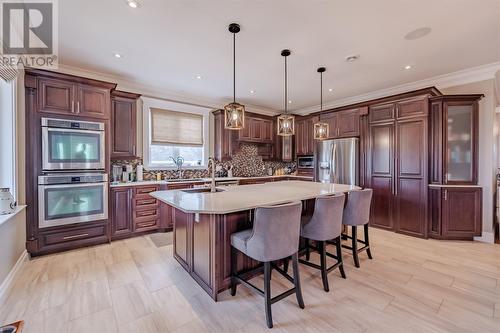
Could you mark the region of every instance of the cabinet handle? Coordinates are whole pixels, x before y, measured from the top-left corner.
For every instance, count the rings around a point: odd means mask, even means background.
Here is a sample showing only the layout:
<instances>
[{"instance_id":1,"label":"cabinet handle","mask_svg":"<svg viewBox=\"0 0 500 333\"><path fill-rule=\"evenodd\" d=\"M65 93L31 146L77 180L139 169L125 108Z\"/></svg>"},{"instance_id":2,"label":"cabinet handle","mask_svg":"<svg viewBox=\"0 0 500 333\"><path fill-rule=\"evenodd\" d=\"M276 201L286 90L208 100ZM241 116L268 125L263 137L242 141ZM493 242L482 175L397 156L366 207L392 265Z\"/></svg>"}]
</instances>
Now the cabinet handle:
<instances>
[{"instance_id":1,"label":"cabinet handle","mask_svg":"<svg viewBox=\"0 0 500 333\"><path fill-rule=\"evenodd\" d=\"M87 236L89 236L89 234L88 233L84 233L84 234L75 235L71 236L66 236L62 238L65 240L79 238Z\"/></svg>"},{"instance_id":2,"label":"cabinet handle","mask_svg":"<svg viewBox=\"0 0 500 333\"><path fill-rule=\"evenodd\" d=\"M71 112L74 113L74 103L75 105L74 100L72 100L71 105Z\"/></svg>"},{"instance_id":3,"label":"cabinet handle","mask_svg":"<svg viewBox=\"0 0 500 333\"><path fill-rule=\"evenodd\" d=\"M133 154L135 157L136 153L136 145L133 145L132 150L133 150Z\"/></svg>"},{"instance_id":4,"label":"cabinet handle","mask_svg":"<svg viewBox=\"0 0 500 333\"><path fill-rule=\"evenodd\" d=\"M78 100L77 105L77 114L81 113L80 112L80 103Z\"/></svg>"},{"instance_id":5,"label":"cabinet handle","mask_svg":"<svg viewBox=\"0 0 500 333\"><path fill-rule=\"evenodd\" d=\"M398 186L397 182L398 174L397 176L398 164L398 159L396 156L394 163L394 172L395 176L394 187L394 191L396 197L398 194Z\"/></svg>"},{"instance_id":6,"label":"cabinet handle","mask_svg":"<svg viewBox=\"0 0 500 333\"><path fill-rule=\"evenodd\" d=\"M447 189L445 189L444 192L444 199L446 202L447 198Z\"/></svg>"},{"instance_id":7,"label":"cabinet handle","mask_svg":"<svg viewBox=\"0 0 500 333\"><path fill-rule=\"evenodd\" d=\"M341 129L337 128L337 136L340 136L340 130Z\"/></svg>"}]
</instances>

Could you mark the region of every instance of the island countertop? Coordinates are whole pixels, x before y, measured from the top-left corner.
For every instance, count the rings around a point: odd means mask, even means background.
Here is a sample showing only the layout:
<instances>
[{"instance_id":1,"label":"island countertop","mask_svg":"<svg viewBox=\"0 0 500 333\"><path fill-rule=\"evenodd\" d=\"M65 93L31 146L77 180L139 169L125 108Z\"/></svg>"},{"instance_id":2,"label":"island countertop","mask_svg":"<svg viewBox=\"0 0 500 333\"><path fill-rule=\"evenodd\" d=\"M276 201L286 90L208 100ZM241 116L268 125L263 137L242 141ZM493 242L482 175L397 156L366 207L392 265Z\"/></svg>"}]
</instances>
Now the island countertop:
<instances>
[{"instance_id":1,"label":"island countertop","mask_svg":"<svg viewBox=\"0 0 500 333\"><path fill-rule=\"evenodd\" d=\"M219 187L222 191L214 193L207 192L197 193L196 189L192 190L176 190L158 191L150 193L150 195L165 203L186 213L213 214L224 214L253 209L261 206L281 204L286 202L313 199L321 196L344 193L361 188L356 186L340 184L322 183L298 181L284 181L261 184Z\"/></svg>"}]
</instances>

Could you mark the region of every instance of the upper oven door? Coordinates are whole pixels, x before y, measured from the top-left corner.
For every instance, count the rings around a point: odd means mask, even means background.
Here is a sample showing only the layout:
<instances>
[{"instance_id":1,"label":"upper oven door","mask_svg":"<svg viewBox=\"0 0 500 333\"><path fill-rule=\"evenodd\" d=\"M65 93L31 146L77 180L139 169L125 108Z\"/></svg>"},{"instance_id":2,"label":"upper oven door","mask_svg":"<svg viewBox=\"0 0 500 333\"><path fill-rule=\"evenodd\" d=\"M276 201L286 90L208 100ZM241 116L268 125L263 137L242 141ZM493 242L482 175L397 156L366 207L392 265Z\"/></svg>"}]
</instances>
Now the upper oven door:
<instances>
[{"instance_id":1,"label":"upper oven door","mask_svg":"<svg viewBox=\"0 0 500 333\"><path fill-rule=\"evenodd\" d=\"M105 131L99 131L46 127L42 127L42 164L43 170L101 170L105 169Z\"/></svg>"},{"instance_id":2,"label":"upper oven door","mask_svg":"<svg viewBox=\"0 0 500 333\"><path fill-rule=\"evenodd\" d=\"M38 185L39 205L39 228L43 228L69 224L76 223L104 220L108 218L108 187L106 182L98 183L69 184L57 185Z\"/></svg>"}]
</instances>

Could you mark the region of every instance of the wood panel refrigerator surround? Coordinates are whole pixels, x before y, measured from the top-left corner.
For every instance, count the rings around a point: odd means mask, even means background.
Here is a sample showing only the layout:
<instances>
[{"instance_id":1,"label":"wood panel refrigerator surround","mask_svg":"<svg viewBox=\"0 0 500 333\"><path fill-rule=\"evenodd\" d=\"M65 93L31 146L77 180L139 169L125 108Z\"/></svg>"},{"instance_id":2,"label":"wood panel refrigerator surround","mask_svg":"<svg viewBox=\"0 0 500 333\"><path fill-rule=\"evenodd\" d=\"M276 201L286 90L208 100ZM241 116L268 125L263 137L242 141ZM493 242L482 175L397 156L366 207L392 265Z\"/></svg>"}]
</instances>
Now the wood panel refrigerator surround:
<instances>
[{"instance_id":1,"label":"wood panel refrigerator surround","mask_svg":"<svg viewBox=\"0 0 500 333\"><path fill-rule=\"evenodd\" d=\"M427 138L428 134L427 107L427 96L423 97L370 106L368 133L366 186L373 188L374 192L372 208L371 225L382 228L418 237L427 237L427 191L428 177L427 173L428 151Z\"/></svg>"}]
</instances>

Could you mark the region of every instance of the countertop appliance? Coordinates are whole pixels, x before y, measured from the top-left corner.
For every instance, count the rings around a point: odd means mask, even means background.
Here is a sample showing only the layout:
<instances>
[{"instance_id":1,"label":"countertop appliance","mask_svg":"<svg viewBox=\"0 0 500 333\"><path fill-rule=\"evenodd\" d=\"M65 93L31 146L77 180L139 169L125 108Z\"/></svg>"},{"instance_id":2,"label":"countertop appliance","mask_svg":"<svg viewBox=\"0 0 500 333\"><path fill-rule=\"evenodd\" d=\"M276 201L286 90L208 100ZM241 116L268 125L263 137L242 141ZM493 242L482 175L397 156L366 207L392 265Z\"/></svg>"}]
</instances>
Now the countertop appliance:
<instances>
[{"instance_id":1,"label":"countertop appliance","mask_svg":"<svg viewBox=\"0 0 500 333\"><path fill-rule=\"evenodd\" d=\"M105 170L105 123L47 118L41 118L42 134L42 166L44 171L92 170Z\"/></svg>"},{"instance_id":2,"label":"countertop appliance","mask_svg":"<svg viewBox=\"0 0 500 333\"><path fill-rule=\"evenodd\" d=\"M338 139L317 141L316 158L317 161L315 169L315 181L326 183L335 183L351 185L359 185L359 138L346 138L344 139Z\"/></svg>"},{"instance_id":3,"label":"countertop appliance","mask_svg":"<svg viewBox=\"0 0 500 333\"><path fill-rule=\"evenodd\" d=\"M76 223L104 220L108 218L108 178L107 174L97 173L76 173L72 174L56 174L41 176L38 177L39 228L44 228Z\"/></svg>"}]
</instances>

